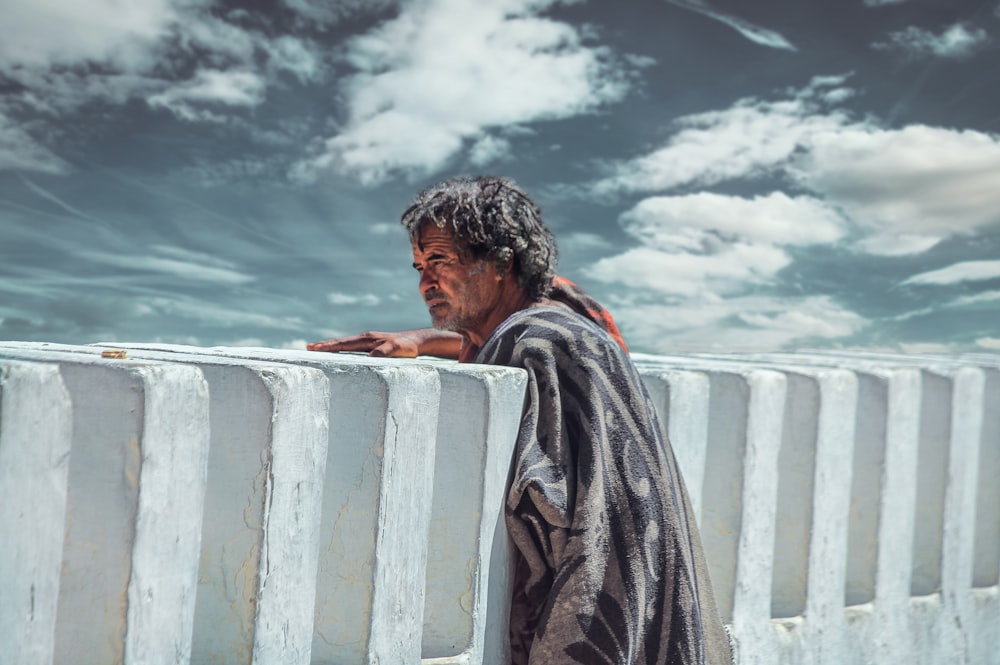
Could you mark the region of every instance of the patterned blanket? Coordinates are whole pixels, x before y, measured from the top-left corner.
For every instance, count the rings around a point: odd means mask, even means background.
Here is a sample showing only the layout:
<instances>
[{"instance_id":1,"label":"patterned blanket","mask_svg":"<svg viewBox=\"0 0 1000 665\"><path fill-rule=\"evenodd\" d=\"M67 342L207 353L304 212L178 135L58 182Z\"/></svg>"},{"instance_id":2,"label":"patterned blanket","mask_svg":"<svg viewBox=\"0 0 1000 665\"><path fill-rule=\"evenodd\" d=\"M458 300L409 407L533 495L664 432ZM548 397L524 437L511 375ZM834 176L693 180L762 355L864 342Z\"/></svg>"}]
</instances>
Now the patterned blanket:
<instances>
[{"instance_id":1,"label":"patterned blanket","mask_svg":"<svg viewBox=\"0 0 1000 665\"><path fill-rule=\"evenodd\" d=\"M729 640L718 615L693 514L674 457L641 380L624 350L596 325L564 307L544 306L518 311L497 328L480 351L475 362L525 368L529 375L528 394L513 461L512 482L506 502L506 522L517 551L510 625L512 660L516 665L603 664L731 664Z\"/></svg>"}]
</instances>

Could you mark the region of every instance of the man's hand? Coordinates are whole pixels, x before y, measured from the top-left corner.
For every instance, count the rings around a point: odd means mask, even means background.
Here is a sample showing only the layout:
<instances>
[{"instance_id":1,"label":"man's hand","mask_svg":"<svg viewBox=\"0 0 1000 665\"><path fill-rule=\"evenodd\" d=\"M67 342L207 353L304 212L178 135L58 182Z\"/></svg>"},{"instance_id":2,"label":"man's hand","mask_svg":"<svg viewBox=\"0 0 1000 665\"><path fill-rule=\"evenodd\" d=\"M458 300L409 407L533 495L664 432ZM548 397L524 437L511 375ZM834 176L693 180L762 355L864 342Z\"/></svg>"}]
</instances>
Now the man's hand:
<instances>
[{"instance_id":1,"label":"man's hand","mask_svg":"<svg viewBox=\"0 0 1000 665\"><path fill-rule=\"evenodd\" d=\"M365 352L374 357L398 357L411 358L420 355L433 355L445 358L457 359L461 348L462 337L455 333L428 328L395 332L368 331L354 336L339 338L307 344L307 349L314 351L329 352Z\"/></svg>"}]
</instances>

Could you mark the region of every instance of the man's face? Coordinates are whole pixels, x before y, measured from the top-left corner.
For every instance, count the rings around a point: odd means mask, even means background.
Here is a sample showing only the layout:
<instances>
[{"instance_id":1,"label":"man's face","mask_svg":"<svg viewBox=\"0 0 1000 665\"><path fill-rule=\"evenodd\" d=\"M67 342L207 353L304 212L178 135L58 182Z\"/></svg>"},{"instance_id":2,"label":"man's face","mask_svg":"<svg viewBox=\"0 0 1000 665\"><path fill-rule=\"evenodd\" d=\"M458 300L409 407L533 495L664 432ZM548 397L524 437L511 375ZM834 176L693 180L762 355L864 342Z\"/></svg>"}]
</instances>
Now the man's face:
<instances>
[{"instance_id":1,"label":"man's face","mask_svg":"<svg viewBox=\"0 0 1000 665\"><path fill-rule=\"evenodd\" d=\"M501 292L500 281L493 263L487 260L463 262L449 231L440 229L434 223L424 223L413 246L413 266L420 274L420 292L428 306L434 328L462 333L479 332L500 298Z\"/></svg>"}]
</instances>

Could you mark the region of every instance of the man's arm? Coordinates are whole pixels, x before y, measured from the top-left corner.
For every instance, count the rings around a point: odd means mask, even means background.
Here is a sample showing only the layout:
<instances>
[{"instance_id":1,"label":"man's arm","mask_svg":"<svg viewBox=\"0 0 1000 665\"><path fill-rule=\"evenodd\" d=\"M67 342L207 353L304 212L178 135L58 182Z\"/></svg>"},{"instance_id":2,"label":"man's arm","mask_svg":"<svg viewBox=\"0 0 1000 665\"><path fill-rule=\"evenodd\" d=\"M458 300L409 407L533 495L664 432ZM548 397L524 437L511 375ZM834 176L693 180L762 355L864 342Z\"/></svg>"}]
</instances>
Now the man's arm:
<instances>
[{"instance_id":1,"label":"man's arm","mask_svg":"<svg viewBox=\"0 0 1000 665\"><path fill-rule=\"evenodd\" d=\"M358 335L311 343L306 348L313 351L330 352L342 352L346 351L365 352L374 357L415 357L419 355L430 355L450 359L458 359L462 344L462 336L456 333L430 328L392 332L367 331Z\"/></svg>"}]
</instances>

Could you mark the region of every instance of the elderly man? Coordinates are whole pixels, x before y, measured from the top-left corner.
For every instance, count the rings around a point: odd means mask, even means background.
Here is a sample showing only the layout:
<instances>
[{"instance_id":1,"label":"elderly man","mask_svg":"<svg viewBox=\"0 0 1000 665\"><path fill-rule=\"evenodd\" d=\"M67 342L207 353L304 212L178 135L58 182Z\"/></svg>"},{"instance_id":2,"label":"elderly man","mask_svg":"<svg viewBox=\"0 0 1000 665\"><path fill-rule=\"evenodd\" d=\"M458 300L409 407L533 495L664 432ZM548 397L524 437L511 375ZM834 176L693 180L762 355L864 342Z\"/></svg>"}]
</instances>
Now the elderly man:
<instances>
[{"instance_id":1,"label":"elderly man","mask_svg":"<svg viewBox=\"0 0 1000 665\"><path fill-rule=\"evenodd\" d=\"M413 261L435 330L371 333L309 345L320 351L366 350L376 355L410 356L422 353L526 369L529 377L528 393L514 455L512 481L506 499L505 522L517 550L510 627L511 654L514 664L553 665L564 663L654 664L730 664L730 644L718 615L694 518L674 457L642 383L609 316L570 283L554 277L556 246L533 201L509 180L500 178L457 178L424 190L401 218L413 245Z\"/></svg>"}]
</instances>

